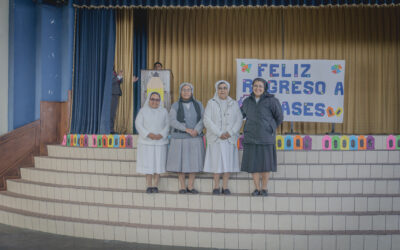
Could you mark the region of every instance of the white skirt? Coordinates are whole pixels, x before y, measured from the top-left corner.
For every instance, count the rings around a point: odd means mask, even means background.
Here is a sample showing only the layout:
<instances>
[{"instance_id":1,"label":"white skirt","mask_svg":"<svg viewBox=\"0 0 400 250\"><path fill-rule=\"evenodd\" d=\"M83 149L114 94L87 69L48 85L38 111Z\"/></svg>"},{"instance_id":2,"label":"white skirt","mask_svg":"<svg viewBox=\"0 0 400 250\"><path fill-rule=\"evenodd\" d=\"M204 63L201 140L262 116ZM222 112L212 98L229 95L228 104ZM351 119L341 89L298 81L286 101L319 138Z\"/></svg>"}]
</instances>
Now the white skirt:
<instances>
[{"instance_id":1,"label":"white skirt","mask_svg":"<svg viewBox=\"0 0 400 250\"><path fill-rule=\"evenodd\" d=\"M237 147L227 141L223 141L207 145L205 161L204 168L203 172L215 173L238 172L240 172L239 163L239 155Z\"/></svg>"},{"instance_id":2,"label":"white skirt","mask_svg":"<svg viewBox=\"0 0 400 250\"><path fill-rule=\"evenodd\" d=\"M166 162L167 156L167 145L152 145L138 144L137 153L136 172L143 174L158 174L165 173Z\"/></svg>"}]
</instances>

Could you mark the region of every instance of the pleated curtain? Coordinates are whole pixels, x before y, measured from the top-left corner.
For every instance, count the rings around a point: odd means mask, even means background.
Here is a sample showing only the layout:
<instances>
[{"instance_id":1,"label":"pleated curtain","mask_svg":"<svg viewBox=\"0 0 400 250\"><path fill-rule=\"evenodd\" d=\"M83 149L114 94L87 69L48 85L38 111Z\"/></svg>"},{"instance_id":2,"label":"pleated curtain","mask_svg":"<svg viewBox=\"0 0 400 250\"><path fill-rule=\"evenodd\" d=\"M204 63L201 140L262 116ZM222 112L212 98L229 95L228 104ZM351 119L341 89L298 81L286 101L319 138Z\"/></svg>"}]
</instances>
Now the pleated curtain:
<instances>
[{"instance_id":1,"label":"pleated curtain","mask_svg":"<svg viewBox=\"0 0 400 250\"><path fill-rule=\"evenodd\" d=\"M282 9L249 8L221 9L203 8L205 9L160 9L148 11L148 68L156 61L161 61L166 69L171 69L174 76L174 81L172 85L172 98L175 102L179 97L179 84L184 81L194 83L194 96L205 105L215 92L214 85L216 81L223 79L231 83L230 95L235 98L236 88L236 67L235 58L262 58L277 59L282 57Z\"/></svg>"},{"instance_id":2,"label":"pleated curtain","mask_svg":"<svg viewBox=\"0 0 400 250\"><path fill-rule=\"evenodd\" d=\"M119 100L119 103L115 120L114 131L120 134L133 134L133 84L140 84L138 83L133 83L133 46L134 20L133 9L123 9L121 10L115 10L116 20L115 56L115 70L117 71L123 70L124 75L123 82L121 85L122 95Z\"/></svg>"},{"instance_id":3,"label":"pleated curtain","mask_svg":"<svg viewBox=\"0 0 400 250\"><path fill-rule=\"evenodd\" d=\"M284 9L284 59L342 59L346 61L344 107L344 123L336 125L335 130L340 133L349 134L375 134L400 133L400 52L400 40L399 36L400 24L400 7L332 7L330 8L292 8ZM322 123L295 123L294 128L296 132L315 134L327 132L331 129L330 124ZM289 125L285 123L283 131L288 131Z\"/></svg>"},{"instance_id":4,"label":"pleated curtain","mask_svg":"<svg viewBox=\"0 0 400 250\"><path fill-rule=\"evenodd\" d=\"M114 60L115 46L115 26L114 11L106 9L76 9L76 14L74 42L74 63L72 91L73 95L70 133L87 134L110 133L111 84Z\"/></svg>"},{"instance_id":5,"label":"pleated curtain","mask_svg":"<svg viewBox=\"0 0 400 250\"><path fill-rule=\"evenodd\" d=\"M141 71L142 69L146 69L147 63L147 43L148 39L147 26L147 10L145 9L134 10L134 39L133 43L134 49L134 56L133 61L134 63L133 67L134 73L139 78L139 82L136 84L134 84L134 120L138 113L141 106L141 89L140 85ZM137 133L135 126L134 127L134 133Z\"/></svg>"},{"instance_id":6,"label":"pleated curtain","mask_svg":"<svg viewBox=\"0 0 400 250\"><path fill-rule=\"evenodd\" d=\"M400 85L400 45L399 31L400 27L400 7L332 7L310 8L293 7L289 8L235 8L161 9L148 9L148 67L152 67L153 62L162 61L166 69L171 69L174 75L172 86L172 101L178 100L178 85L184 81L192 82L195 87L194 96L205 104L214 94L214 83L223 78L231 83L230 97L236 98L236 58L281 59L337 59L346 60L344 123L336 125L336 132L347 134L363 134L400 133ZM326 123L307 123L295 122L293 132L312 134L323 134L331 130L331 125ZM279 132L284 133L290 131L290 124L286 121Z\"/></svg>"}]
</instances>

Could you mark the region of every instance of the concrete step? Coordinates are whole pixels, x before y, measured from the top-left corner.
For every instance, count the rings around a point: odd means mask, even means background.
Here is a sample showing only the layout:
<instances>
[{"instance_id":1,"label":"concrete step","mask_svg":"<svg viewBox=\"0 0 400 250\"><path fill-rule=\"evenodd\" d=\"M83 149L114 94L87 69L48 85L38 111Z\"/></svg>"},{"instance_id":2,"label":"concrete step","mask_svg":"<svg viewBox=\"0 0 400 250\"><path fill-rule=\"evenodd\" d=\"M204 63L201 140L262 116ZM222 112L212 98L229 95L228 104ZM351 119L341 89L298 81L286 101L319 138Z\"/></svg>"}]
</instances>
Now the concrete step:
<instances>
[{"instance_id":1,"label":"concrete step","mask_svg":"<svg viewBox=\"0 0 400 250\"><path fill-rule=\"evenodd\" d=\"M49 215L54 216L62 216L74 219L88 219L96 221L116 222L146 225L189 227L201 229L212 228L219 230L233 229L244 230L271 230L294 231L313 231L318 230L333 231L352 231L357 230L398 231L399 227L400 211L384 212L312 212L273 212L267 211L257 212L253 211L221 210L162 208L138 206L123 206L89 203L75 202L31 197L3 191L0 195L0 203L9 208L37 213L43 216Z\"/></svg>"},{"instance_id":2,"label":"concrete step","mask_svg":"<svg viewBox=\"0 0 400 250\"><path fill-rule=\"evenodd\" d=\"M367 163L361 164L332 164L326 165L317 163L309 164L301 164L294 163L290 164L282 164L278 166L278 172L271 173L271 177L294 178L377 178L400 178L400 164L391 163L379 164L371 164ZM125 175L136 174L136 162L124 160L105 160L83 159L78 159L51 157L40 156L35 158L35 168L57 170L71 172L100 173L109 174L121 174ZM232 176L243 177L251 177L251 174L242 172L232 174Z\"/></svg>"},{"instance_id":3,"label":"concrete step","mask_svg":"<svg viewBox=\"0 0 400 250\"><path fill-rule=\"evenodd\" d=\"M315 178L307 178L299 179L274 177L268 184L268 189L271 193L282 194L398 194L400 190L400 179L394 178L379 179L363 178L354 179L340 178L321 179ZM97 188L140 189L145 189L145 179L143 175L136 174L132 175L115 175L96 173L70 172L31 168L21 168L21 175L24 180L59 185L77 186ZM228 187L233 193L248 194L253 191L254 187L253 179L247 177L234 177L229 180ZM177 176L173 174L167 174L160 177L159 189L162 191L178 191L179 188ZM202 192L208 193L212 192L213 184L213 179L209 176L202 176L200 173L195 181L195 188Z\"/></svg>"},{"instance_id":4,"label":"concrete step","mask_svg":"<svg viewBox=\"0 0 400 250\"><path fill-rule=\"evenodd\" d=\"M48 145L49 157L35 157L36 168L22 168L22 180L7 180L8 191L0 193L0 223L47 232L80 237L177 246L240 249L399 249L400 241L400 151L385 151L386 136L375 136L375 150L363 151L322 151L322 136L313 136L313 151L278 151L278 172L272 174L268 187L270 192L269 197L250 197L253 187L251 175L244 173L233 174L229 184L233 194L229 196L211 196L212 174L198 174L194 186L202 192L197 195L177 193L178 183L175 173L162 175L159 194L145 194L145 177L136 173L136 149L66 147L58 145ZM134 146L137 139L135 135Z\"/></svg>"},{"instance_id":5,"label":"concrete step","mask_svg":"<svg viewBox=\"0 0 400 250\"><path fill-rule=\"evenodd\" d=\"M126 189L92 188L77 186L65 186L22 180L7 180L8 191L18 194L46 199L51 199L75 202L83 202L113 205L139 206L165 208L223 210L286 212L383 212L400 211L400 194L386 195L342 194L337 195L329 194L321 195L311 194L277 194L273 193L266 197L252 197L248 194L233 194L228 196L218 195L212 195L209 193L200 193L199 195L185 194L177 194L177 192L167 192L163 191L157 194L146 194L143 189Z\"/></svg>"},{"instance_id":6,"label":"concrete step","mask_svg":"<svg viewBox=\"0 0 400 250\"><path fill-rule=\"evenodd\" d=\"M62 158L54 157L40 156L36 156L34 160L35 160L35 168L42 169L47 169L63 171L74 172L98 173L113 174L136 174L136 161L132 160L107 160L85 159Z\"/></svg>"},{"instance_id":7,"label":"concrete step","mask_svg":"<svg viewBox=\"0 0 400 250\"><path fill-rule=\"evenodd\" d=\"M369 163L400 163L400 151L376 150L352 151L330 151L318 150L302 151L278 151L277 154L278 164L290 164L294 163L301 164L313 164L317 163L324 164L338 164L340 163L347 164L360 163L358 164ZM48 145L48 155L54 157L80 159L114 160L136 160L136 149L110 148L90 148L68 147L57 145ZM240 155L243 153L240 150Z\"/></svg>"},{"instance_id":8,"label":"concrete step","mask_svg":"<svg viewBox=\"0 0 400 250\"><path fill-rule=\"evenodd\" d=\"M132 161L136 159L136 148L100 148L70 147L58 145L48 145L48 155L52 157L68 158L75 159L85 159L108 160L125 160Z\"/></svg>"},{"instance_id":9,"label":"concrete step","mask_svg":"<svg viewBox=\"0 0 400 250\"><path fill-rule=\"evenodd\" d=\"M45 232L78 237L111 240L116 240L143 243L179 246L198 247L240 249L326 249L397 249L400 244L400 232L396 230L350 230L346 231L326 230L303 231L299 230L246 230L232 229L220 230L212 227L197 229L193 227L147 225L129 223L98 221L87 219L74 219L67 217L46 215L0 206L0 223Z\"/></svg>"}]
</instances>

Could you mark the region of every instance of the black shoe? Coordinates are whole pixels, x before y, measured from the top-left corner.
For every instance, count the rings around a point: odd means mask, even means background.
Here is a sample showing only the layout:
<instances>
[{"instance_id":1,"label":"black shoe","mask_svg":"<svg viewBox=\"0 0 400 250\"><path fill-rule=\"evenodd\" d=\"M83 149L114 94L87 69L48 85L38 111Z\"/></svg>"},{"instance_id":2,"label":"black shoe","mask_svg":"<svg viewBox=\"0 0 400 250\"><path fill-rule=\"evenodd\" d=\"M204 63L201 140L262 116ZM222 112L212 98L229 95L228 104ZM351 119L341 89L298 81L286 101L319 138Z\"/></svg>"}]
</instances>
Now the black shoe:
<instances>
[{"instance_id":1,"label":"black shoe","mask_svg":"<svg viewBox=\"0 0 400 250\"><path fill-rule=\"evenodd\" d=\"M219 188L217 189L213 189L212 194L215 195L220 195L220 189Z\"/></svg>"},{"instance_id":2,"label":"black shoe","mask_svg":"<svg viewBox=\"0 0 400 250\"><path fill-rule=\"evenodd\" d=\"M227 195L231 195L231 193L229 189L222 189L222 194Z\"/></svg>"},{"instance_id":3,"label":"black shoe","mask_svg":"<svg viewBox=\"0 0 400 250\"><path fill-rule=\"evenodd\" d=\"M260 196L268 196L268 190L262 189L260 193Z\"/></svg>"},{"instance_id":4,"label":"black shoe","mask_svg":"<svg viewBox=\"0 0 400 250\"><path fill-rule=\"evenodd\" d=\"M177 192L180 194L185 194L188 192L184 189L181 189Z\"/></svg>"},{"instance_id":5,"label":"black shoe","mask_svg":"<svg viewBox=\"0 0 400 250\"><path fill-rule=\"evenodd\" d=\"M186 190L188 193L194 194L198 194L199 192L195 189L194 188L190 190L188 187Z\"/></svg>"},{"instance_id":6,"label":"black shoe","mask_svg":"<svg viewBox=\"0 0 400 250\"><path fill-rule=\"evenodd\" d=\"M148 187L146 190L146 193L152 193L153 192L153 188L152 187Z\"/></svg>"},{"instance_id":7,"label":"black shoe","mask_svg":"<svg viewBox=\"0 0 400 250\"><path fill-rule=\"evenodd\" d=\"M153 187L152 189L152 193L159 193L159 191L157 187Z\"/></svg>"},{"instance_id":8,"label":"black shoe","mask_svg":"<svg viewBox=\"0 0 400 250\"><path fill-rule=\"evenodd\" d=\"M250 194L253 196L259 196L260 195L260 191L256 189Z\"/></svg>"}]
</instances>

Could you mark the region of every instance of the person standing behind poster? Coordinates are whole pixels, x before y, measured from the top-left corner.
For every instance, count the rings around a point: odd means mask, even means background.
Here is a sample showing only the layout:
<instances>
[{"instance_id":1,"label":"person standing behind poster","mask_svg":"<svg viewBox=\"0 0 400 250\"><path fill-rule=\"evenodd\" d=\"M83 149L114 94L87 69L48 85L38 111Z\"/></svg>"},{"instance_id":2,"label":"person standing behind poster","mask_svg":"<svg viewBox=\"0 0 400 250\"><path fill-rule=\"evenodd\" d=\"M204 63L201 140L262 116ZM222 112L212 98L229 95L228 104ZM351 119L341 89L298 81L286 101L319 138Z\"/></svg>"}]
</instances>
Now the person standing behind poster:
<instances>
[{"instance_id":1,"label":"person standing behind poster","mask_svg":"<svg viewBox=\"0 0 400 250\"><path fill-rule=\"evenodd\" d=\"M162 70L163 68L163 66L161 62L158 61L153 64L153 69L156 70Z\"/></svg>"}]
</instances>

